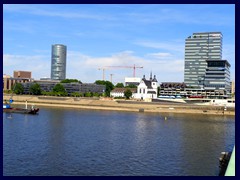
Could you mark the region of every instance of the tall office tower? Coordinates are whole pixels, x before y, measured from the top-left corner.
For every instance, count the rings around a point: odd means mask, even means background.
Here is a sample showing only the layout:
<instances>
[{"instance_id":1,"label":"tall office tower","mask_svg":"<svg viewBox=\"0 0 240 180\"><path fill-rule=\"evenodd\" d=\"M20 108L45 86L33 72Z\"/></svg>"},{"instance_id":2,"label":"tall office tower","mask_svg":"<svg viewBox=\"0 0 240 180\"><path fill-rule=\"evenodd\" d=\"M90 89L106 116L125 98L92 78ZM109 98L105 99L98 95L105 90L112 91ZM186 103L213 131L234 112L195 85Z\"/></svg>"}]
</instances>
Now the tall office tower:
<instances>
[{"instance_id":1,"label":"tall office tower","mask_svg":"<svg viewBox=\"0 0 240 180\"><path fill-rule=\"evenodd\" d=\"M206 32L202 33L193 33L193 35L188 37L185 41L185 56L184 77L184 82L188 87L201 88L201 83L204 79L205 74L207 66L207 61L205 60L221 60L222 58L222 36L221 32Z\"/></svg>"},{"instance_id":2,"label":"tall office tower","mask_svg":"<svg viewBox=\"0 0 240 180\"><path fill-rule=\"evenodd\" d=\"M51 64L51 79L54 80L62 80L66 78L66 63L67 47L64 45L58 44L54 44L56 45L52 45L52 49Z\"/></svg>"}]
</instances>

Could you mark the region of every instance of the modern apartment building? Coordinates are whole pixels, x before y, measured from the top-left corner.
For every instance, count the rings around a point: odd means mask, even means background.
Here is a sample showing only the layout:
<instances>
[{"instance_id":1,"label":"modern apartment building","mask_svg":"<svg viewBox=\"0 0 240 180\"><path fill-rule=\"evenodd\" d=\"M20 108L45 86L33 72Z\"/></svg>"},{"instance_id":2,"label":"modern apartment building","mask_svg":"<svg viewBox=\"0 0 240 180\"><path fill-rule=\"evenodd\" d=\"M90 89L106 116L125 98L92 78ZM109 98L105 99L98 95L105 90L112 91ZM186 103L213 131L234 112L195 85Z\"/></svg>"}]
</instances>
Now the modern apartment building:
<instances>
[{"instance_id":1,"label":"modern apartment building","mask_svg":"<svg viewBox=\"0 0 240 180\"><path fill-rule=\"evenodd\" d=\"M54 80L62 80L66 79L66 65L67 47L65 45L59 44L54 44L56 45L52 45L51 66L51 79Z\"/></svg>"},{"instance_id":2,"label":"modern apartment building","mask_svg":"<svg viewBox=\"0 0 240 180\"><path fill-rule=\"evenodd\" d=\"M205 32L203 33L194 33L185 40L185 55L184 76L184 83L189 87L197 88L201 88L202 87L200 82L202 81L204 76L205 76L207 65L207 61L205 60L221 60L222 58L222 36L221 32Z\"/></svg>"},{"instance_id":3,"label":"modern apartment building","mask_svg":"<svg viewBox=\"0 0 240 180\"><path fill-rule=\"evenodd\" d=\"M226 90L229 94L231 90L230 79L230 65L228 61L226 60L206 60L207 64L206 73L203 81L202 82L204 86L204 89L209 90Z\"/></svg>"}]
</instances>

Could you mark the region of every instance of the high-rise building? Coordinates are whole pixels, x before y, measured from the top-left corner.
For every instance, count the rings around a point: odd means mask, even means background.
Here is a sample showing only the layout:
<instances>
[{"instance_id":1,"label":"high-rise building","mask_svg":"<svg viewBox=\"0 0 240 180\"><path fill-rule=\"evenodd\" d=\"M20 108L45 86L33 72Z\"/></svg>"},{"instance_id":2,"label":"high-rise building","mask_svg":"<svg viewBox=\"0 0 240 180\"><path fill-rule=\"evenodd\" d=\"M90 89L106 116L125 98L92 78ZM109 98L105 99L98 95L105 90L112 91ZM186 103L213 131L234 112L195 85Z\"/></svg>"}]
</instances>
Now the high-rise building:
<instances>
[{"instance_id":1,"label":"high-rise building","mask_svg":"<svg viewBox=\"0 0 240 180\"><path fill-rule=\"evenodd\" d=\"M66 79L66 65L67 47L65 45L59 44L54 44L56 45L52 45L52 49L51 64L51 79L54 80L61 80Z\"/></svg>"},{"instance_id":2,"label":"high-rise building","mask_svg":"<svg viewBox=\"0 0 240 180\"><path fill-rule=\"evenodd\" d=\"M221 60L222 58L222 36L221 32L205 32L203 33L193 33L193 35L188 37L185 41L185 56L184 77L184 82L188 87L201 88L201 83L200 83L203 79L205 75L207 66L207 61L205 60Z\"/></svg>"}]
</instances>

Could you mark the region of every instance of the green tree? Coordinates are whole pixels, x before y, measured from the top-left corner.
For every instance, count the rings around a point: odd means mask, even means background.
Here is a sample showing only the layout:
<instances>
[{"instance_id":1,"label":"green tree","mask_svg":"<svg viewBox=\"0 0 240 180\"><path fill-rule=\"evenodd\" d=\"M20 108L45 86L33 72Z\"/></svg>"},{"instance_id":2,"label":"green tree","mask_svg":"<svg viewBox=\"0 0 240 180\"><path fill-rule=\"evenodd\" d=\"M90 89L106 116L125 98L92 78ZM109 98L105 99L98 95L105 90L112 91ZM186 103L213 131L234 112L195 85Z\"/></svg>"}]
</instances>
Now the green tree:
<instances>
[{"instance_id":1,"label":"green tree","mask_svg":"<svg viewBox=\"0 0 240 180\"><path fill-rule=\"evenodd\" d=\"M93 95L91 96L95 97L99 97L101 95L98 93L93 93Z\"/></svg>"},{"instance_id":2,"label":"green tree","mask_svg":"<svg viewBox=\"0 0 240 180\"><path fill-rule=\"evenodd\" d=\"M13 92L16 94L23 94L24 90L24 88L22 84L20 83L15 83L15 85L13 87Z\"/></svg>"},{"instance_id":3,"label":"green tree","mask_svg":"<svg viewBox=\"0 0 240 180\"><path fill-rule=\"evenodd\" d=\"M94 82L96 83L95 84L101 85L105 85L106 88L105 91L106 96L110 97L110 92L114 89L114 85L109 81L98 80Z\"/></svg>"},{"instance_id":4,"label":"green tree","mask_svg":"<svg viewBox=\"0 0 240 180\"><path fill-rule=\"evenodd\" d=\"M61 96L67 96L67 93L63 85L59 83L55 85L53 89L53 93L56 95Z\"/></svg>"},{"instance_id":5,"label":"green tree","mask_svg":"<svg viewBox=\"0 0 240 180\"><path fill-rule=\"evenodd\" d=\"M126 88L137 88L137 86L133 84L129 84L131 85L126 86Z\"/></svg>"},{"instance_id":6,"label":"green tree","mask_svg":"<svg viewBox=\"0 0 240 180\"><path fill-rule=\"evenodd\" d=\"M122 83L118 83L114 86L117 88L124 88L124 84Z\"/></svg>"},{"instance_id":7,"label":"green tree","mask_svg":"<svg viewBox=\"0 0 240 180\"><path fill-rule=\"evenodd\" d=\"M65 79L60 82L61 83L73 83L71 82L81 83L81 81L76 79Z\"/></svg>"},{"instance_id":8,"label":"green tree","mask_svg":"<svg viewBox=\"0 0 240 180\"><path fill-rule=\"evenodd\" d=\"M88 97L92 97L92 93L91 92L87 92L83 94L85 95L83 96Z\"/></svg>"},{"instance_id":9,"label":"green tree","mask_svg":"<svg viewBox=\"0 0 240 180\"><path fill-rule=\"evenodd\" d=\"M83 94L78 92L75 92L71 93L71 96L74 97L82 97L83 95Z\"/></svg>"},{"instance_id":10,"label":"green tree","mask_svg":"<svg viewBox=\"0 0 240 180\"><path fill-rule=\"evenodd\" d=\"M130 89L126 89L124 92L124 97L125 95L126 99L129 99L132 95L132 91Z\"/></svg>"},{"instance_id":11,"label":"green tree","mask_svg":"<svg viewBox=\"0 0 240 180\"><path fill-rule=\"evenodd\" d=\"M41 89L40 85L37 83L35 83L31 85L29 90L30 92L30 94L37 95L41 95L42 90Z\"/></svg>"}]
</instances>

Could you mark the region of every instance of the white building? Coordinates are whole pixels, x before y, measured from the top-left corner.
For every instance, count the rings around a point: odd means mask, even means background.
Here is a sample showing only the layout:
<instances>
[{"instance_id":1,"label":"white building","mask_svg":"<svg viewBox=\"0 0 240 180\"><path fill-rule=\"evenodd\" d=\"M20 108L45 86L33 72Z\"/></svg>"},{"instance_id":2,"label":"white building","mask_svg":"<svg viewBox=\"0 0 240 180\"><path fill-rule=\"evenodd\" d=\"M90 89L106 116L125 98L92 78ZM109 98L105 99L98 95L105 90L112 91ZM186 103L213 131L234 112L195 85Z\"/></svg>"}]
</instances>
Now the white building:
<instances>
[{"instance_id":1,"label":"white building","mask_svg":"<svg viewBox=\"0 0 240 180\"><path fill-rule=\"evenodd\" d=\"M137 93L136 92L135 97L136 99L140 99L146 101L151 101L153 99L157 98L157 93L159 85L155 75L154 76L153 80L152 77L152 73L150 76L150 80L146 80L145 78L145 74L142 79L142 81L141 79L139 86L138 84Z\"/></svg>"},{"instance_id":2,"label":"white building","mask_svg":"<svg viewBox=\"0 0 240 180\"><path fill-rule=\"evenodd\" d=\"M126 89L127 88L117 88L113 89L110 93L110 96L113 97L125 97L124 94L124 93ZM137 90L136 88L130 88L130 89L132 93L132 97L130 98L134 98L135 94L136 94Z\"/></svg>"},{"instance_id":3,"label":"white building","mask_svg":"<svg viewBox=\"0 0 240 180\"><path fill-rule=\"evenodd\" d=\"M128 86L132 84L138 86L141 80L141 78L135 77L126 77L125 80L125 86Z\"/></svg>"}]
</instances>

